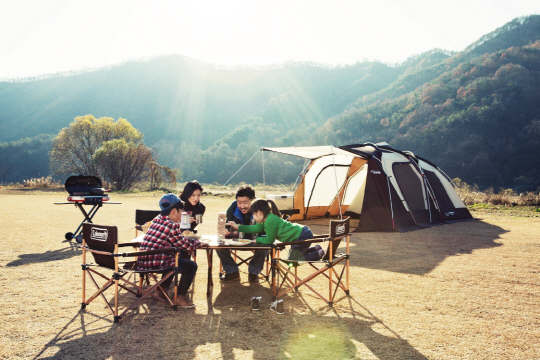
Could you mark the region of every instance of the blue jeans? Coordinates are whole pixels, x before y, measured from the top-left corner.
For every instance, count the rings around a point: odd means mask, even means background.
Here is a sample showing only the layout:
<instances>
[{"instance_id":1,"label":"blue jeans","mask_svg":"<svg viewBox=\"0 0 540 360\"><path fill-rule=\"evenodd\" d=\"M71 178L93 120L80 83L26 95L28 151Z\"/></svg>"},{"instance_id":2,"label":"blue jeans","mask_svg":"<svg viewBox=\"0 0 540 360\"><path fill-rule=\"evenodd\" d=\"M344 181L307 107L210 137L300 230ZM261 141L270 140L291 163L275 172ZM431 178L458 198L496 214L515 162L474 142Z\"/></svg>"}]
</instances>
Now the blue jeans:
<instances>
[{"instance_id":1,"label":"blue jeans","mask_svg":"<svg viewBox=\"0 0 540 360\"><path fill-rule=\"evenodd\" d=\"M219 249L215 251L221 261L224 272L227 274L235 272L239 270L238 266L232 257L230 249ZM248 272L252 274L258 274L263 270L264 262L270 250L255 250L253 256L248 265ZM259 246L265 246L267 245L261 244ZM242 251L240 248L238 250Z\"/></svg>"},{"instance_id":2,"label":"blue jeans","mask_svg":"<svg viewBox=\"0 0 540 360\"><path fill-rule=\"evenodd\" d=\"M309 242L304 244L298 244L292 245L289 251L288 260L305 261L315 261L321 259L316 247L310 247ZM305 241L303 240L313 239L313 234L309 227L305 226L299 236L295 241Z\"/></svg>"}]
</instances>

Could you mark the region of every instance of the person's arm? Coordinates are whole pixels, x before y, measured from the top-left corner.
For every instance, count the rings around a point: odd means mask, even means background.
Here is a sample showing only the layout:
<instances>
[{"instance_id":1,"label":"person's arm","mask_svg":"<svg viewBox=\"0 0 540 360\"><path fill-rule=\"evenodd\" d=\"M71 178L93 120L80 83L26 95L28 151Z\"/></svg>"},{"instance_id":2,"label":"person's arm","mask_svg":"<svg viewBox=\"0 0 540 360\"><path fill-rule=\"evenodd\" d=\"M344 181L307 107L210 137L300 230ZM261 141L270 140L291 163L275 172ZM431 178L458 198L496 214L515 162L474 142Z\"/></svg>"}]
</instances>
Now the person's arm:
<instances>
[{"instance_id":1,"label":"person's arm","mask_svg":"<svg viewBox=\"0 0 540 360\"><path fill-rule=\"evenodd\" d=\"M257 243L268 244L273 244L275 241L277 237L277 232L278 224L276 223L277 217L278 216L271 216L271 214L269 214L269 215L264 223L262 223L263 227L263 229L266 233L266 237L258 237L256 241Z\"/></svg>"},{"instance_id":2,"label":"person's arm","mask_svg":"<svg viewBox=\"0 0 540 360\"><path fill-rule=\"evenodd\" d=\"M244 227L252 227L252 229L258 226L263 225L259 228L255 232L261 233L266 231L266 236L261 236L257 237L256 242L263 244L273 244L277 237L277 231L278 225L277 221L282 220L275 216L270 213L263 223L250 226L240 226L239 228L241 232Z\"/></svg>"},{"instance_id":3,"label":"person's arm","mask_svg":"<svg viewBox=\"0 0 540 360\"><path fill-rule=\"evenodd\" d=\"M264 230L264 226L262 222L261 224L247 225L236 225L238 226L238 230L239 232L250 233L256 233L261 232Z\"/></svg>"},{"instance_id":4,"label":"person's arm","mask_svg":"<svg viewBox=\"0 0 540 360\"><path fill-rule=\"evenodd\" d=\"M192 215L190 218L191 226L191 230L193 230L197 227L198 223L196 221L196 215L203 215L205 212L205 206L201 203L199 202L196 206L194 210L192 211Z\"/></svg>"},{"instance_id":5,"label":"person's arm","mask_svg":"<svg viewBox=\"0 0 540 360\"><path fill-rule=\"evenodd\" d=\"M175 246L187 251L191 251L196 249L201 246L200 242L196 239L191 239L193 240L188 239L182 235L182 231L180 228L180 224L173 224L169 233L169 241Z\"/></svg>"}]
</instances>

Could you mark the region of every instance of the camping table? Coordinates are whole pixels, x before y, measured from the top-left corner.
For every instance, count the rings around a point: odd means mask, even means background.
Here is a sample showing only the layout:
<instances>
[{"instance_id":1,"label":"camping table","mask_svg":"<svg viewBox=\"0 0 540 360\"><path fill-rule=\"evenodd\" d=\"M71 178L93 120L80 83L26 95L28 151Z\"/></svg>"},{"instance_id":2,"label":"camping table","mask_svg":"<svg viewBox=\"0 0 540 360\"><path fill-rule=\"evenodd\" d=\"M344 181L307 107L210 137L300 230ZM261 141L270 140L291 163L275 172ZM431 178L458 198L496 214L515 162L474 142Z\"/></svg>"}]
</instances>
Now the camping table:
<instances>
[{"instance_id":1,"label":"camping table","mask_svg":"<svg viewBox=\"0 0 540 360\"><path fill-rule=\"evenodd\" d=\"M238 250L242 251L249 250L270 250L271 258L271 269L272 279L270 284L272 289L272 293L275 297L276 292L275 275L275 260L277 252L275 244L269 245L229 245L225 244L219 245L217 243L217 235L202 235L201 240L206 240L208 243L202 241L200 249L205 249L207 254L208 269L207 278L207 297L210 297L210 290L213 285L212 272L213 250L221 249ZM142 243L144 237L144 233L131 241L137 243Z\"/></svg>"},{"instance_id":2,"label":"camping table","mask_svg":"<svg viewBox=\"0 0 540 360\"><path fill-rule=\"evenodd\" d=\"M206 249L207 255L208 270L207 279L207 297L211 296L210 295L210 290L213 286L212 271L213 254L213 250L221 249L238 250L242 251L251 250L269 250L271 255L271 266L272 280L271 282L272 294L275 295L275 262L274 260L277 254L275 245L235 245L225 244L217 245L217 235L212 236L202 236L201 239L206 241L206 239L211 240L207 243L202 243L201 249ZM233 238L228 240L234 240Z\"/></svg>"}]
</instances>

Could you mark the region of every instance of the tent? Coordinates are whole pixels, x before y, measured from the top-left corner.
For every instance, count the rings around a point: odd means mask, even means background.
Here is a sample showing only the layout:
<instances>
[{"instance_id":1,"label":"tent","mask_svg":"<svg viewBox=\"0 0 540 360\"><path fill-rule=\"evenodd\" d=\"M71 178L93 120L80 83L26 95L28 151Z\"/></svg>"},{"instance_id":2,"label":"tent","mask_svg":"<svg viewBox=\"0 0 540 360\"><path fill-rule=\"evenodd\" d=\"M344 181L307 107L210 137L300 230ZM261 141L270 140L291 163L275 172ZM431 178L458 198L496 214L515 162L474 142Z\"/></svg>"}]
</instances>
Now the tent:
<instances>
[{"instance_id":1,"label":"tent","mask_svg":"<svg viewBox=\"0 0 540 360\"><path fill-rule=\"evenodd\" d=\"M328 146L265 148L260 150L297 156L309 160L293 198L293 206L296 213L289 220L296 220L345 215L359 220L359 225L355 231L408 231L440 224L473 219L471 215L455 191L448 176L434 164L409 152L397 150L385 143L377 144L366 143L338 147Z\"/></svg>"}]
</instances>

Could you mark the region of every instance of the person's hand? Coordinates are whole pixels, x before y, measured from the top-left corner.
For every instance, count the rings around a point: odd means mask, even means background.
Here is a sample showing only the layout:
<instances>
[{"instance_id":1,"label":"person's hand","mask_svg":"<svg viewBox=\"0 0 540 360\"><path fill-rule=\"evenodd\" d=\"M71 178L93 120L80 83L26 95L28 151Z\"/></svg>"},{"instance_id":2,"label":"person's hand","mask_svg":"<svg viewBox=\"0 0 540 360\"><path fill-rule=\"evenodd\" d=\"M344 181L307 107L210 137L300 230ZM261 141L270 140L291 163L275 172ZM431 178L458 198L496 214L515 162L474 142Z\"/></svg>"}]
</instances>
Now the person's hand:
<instances>
[{"instance_id":1,"label":"person's hand","mask_svg":"<svg viewBox=\"0 0 540 360\"><path fill-rule=\"evenodd\" d=\"M235 230L238 230L239 227L240 226L233 221L231 221L226 224L228 225Z\"/></svg>"},{"instance_id":2,"label":"person's hand","mask_svg":"<svg viewBox=\"0 0 540 360\"><path fill-rule=\"evenodd\" d=\"M190 217L190 221L191 223L196 222L196 218L194 217Z\"/></svg>"}]
</instances>

